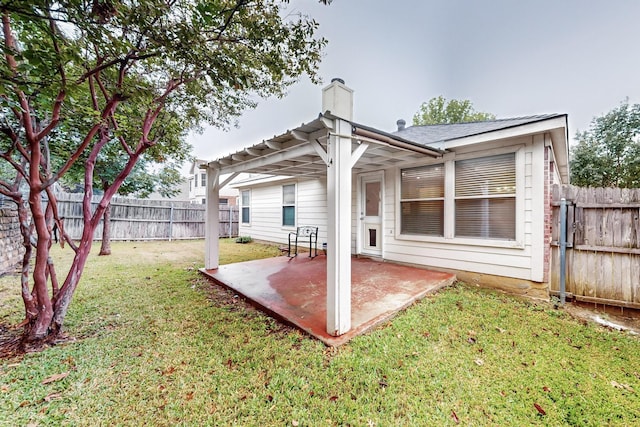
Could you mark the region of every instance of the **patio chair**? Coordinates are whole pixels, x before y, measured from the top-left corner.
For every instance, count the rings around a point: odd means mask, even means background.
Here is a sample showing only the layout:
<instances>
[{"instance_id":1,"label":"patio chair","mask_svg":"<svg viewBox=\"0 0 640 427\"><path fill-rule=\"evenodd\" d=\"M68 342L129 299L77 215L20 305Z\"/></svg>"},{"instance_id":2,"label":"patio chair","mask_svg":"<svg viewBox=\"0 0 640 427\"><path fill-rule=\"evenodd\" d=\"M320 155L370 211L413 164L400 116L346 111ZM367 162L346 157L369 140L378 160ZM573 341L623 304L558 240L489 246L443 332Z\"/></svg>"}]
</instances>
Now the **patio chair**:
<instances>
[{"instance_id":1,"label":"patio chair","mask_svg":"<svg viewBox=\"0 0 640 427\"><path fill-rule=\"evenodd\" d=\"M308 239L309 245L309 257L314 258L317 256L317 244L318 226L299 226L296 230L289 233L288 240L288 257L292 258L298 256L298 247L299 243L306 242ZM292 242L295 246L295 250L292 256Z\"/></svg>"}]
</instances>

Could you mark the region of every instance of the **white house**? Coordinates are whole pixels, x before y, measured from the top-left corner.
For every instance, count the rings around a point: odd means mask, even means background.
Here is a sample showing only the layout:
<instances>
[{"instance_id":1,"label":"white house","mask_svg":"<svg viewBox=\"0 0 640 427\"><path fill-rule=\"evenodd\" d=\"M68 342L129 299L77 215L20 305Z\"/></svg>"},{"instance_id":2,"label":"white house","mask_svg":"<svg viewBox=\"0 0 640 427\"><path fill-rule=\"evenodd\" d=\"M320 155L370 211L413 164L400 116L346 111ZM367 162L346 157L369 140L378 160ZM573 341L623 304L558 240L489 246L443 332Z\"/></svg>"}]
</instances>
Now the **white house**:
<instances>
[{"instance_id":1,"label":"white house","mask_svg":"<svg viewBox=\"0 0 640 427\"><path fill-rule=\"evenodd\" d=\"M205 170L200 167L207 164L207 160L195 159L192 163L189 171L188 186L189 202L197 204L206 204L206 185L207 179ZM238 193L236 189L228 187L220 191L219 204L233 206L237 205Z\"/></svg>"},{"instance_id":2,"label":"white house","mask_svg":"<svg viewBox=\"0 0 640 427\"><path fill-rule=\"evenodd\" d=\"M499 287L514 292L540 297L548 296L551 231L551 184L569 181L567 122L566 114L553 114L460 124L404 127L404 121L398 121L398 130L389 133L359 124L352 119L353 91L337 78L323 90L322 113L314 120L237 153L208 163L209 184L206 268L217 268L218 262L216 213L218 192L238 172L270 174L271 178L244 182L236 185L240 192L240 234L263 240L285 243L290 231L301 225L318 225L321 242L327 242L327 332L339 336L350 329L350 256L357 255L455 272L461 280ZM219 175L232 174L225 182L219 182Z\"/></svg>"}]
</instances>

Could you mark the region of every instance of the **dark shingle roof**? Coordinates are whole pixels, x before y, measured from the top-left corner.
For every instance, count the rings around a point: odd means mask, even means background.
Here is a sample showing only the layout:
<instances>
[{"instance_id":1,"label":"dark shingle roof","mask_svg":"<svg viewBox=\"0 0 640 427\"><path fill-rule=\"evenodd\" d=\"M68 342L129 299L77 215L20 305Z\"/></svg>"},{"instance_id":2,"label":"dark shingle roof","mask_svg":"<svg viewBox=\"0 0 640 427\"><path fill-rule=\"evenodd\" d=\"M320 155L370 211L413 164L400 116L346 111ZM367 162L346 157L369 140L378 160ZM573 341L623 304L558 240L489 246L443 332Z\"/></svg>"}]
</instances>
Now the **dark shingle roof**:
<instances>
[{"instance_id":1,"label":"dark shingle roof","mask_svg":"<svg viewBox=\"0 0 640 427\"><path fill-rule=\"evenodd\" d=\"M538 115L514 118L492 120L488 121L448 124L417 126L408 127L400 131L393 132L394 135L416 143L427 145L485 133L537 122L557 117L565 116L562 114L547 114L543 115Z\"/></svg>"}]
</instances>

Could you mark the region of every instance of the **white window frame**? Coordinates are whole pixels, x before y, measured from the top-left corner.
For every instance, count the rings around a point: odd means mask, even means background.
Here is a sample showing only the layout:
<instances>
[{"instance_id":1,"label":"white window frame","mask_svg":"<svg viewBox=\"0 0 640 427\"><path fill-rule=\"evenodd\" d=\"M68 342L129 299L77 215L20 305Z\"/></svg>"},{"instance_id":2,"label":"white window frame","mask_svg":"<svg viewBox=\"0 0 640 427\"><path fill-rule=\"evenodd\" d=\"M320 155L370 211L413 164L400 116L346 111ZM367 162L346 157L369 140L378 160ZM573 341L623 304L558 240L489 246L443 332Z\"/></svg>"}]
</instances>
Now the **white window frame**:
<instances>
[{"instance_id":1,"label":"white window frame","mask_svg":"<svg viewBox=\"0 0 640 427\"><path fill-rule=\"evenodd\" d=\"M298 223L297 218L298 211L297 206L297 187L296 183L288 183L281 186L281 196L282 194L281 200L282 204L281 213L281 225L283 229L295 229ZM284 225L284 207L294 207L294 225ZM284 196L285 187L290 187L293 186L293 196L294 198L293 203L285 203Z\"/></svg>"},{"instance_id":2,"label":"white window frame","mask_svg":"<svg viewBox=\"0 0 640 427\"><path fill-rule=\"evenodd\" d=\"M444 236L437 236L406 234L401 234L401 177L402 169L433 165L443 162L443 158L429 160L396 168L395 238L399 240L440 243L447 243L463 245L511 248L524 249L524 240L525 176L525 161L524 146L518 145L478 152L461 154L455 153L449 153L444 156L445 174L444 221ZM480 238L455 237L455 161L493 156L507 153L515 153L516 190L515 203L516 207L515 226L515 240L486 239Z\"/></svg>"},{"instance_id":3,"label":"white window frame","mask_svg":"<svg viewBox=\"0 0 640 427\"><path fill-rule=\"evenodd\" d=\"M250 189L246 190L241 190L240 195L240 216L239 220L241 225L247 226L251 226L251 214L252 216L251 201L252 195ZM248 209L249 222L244 222L244 208ZM248 205L249 206L245 205L244 194L247 193L249 201Z\"/></svg>"},{"instance_id":4,"label":"white window frame","mask_svg":"<svg viewBox=\"0 0 640 427\"><path fill-rule=\"evenodd\" d=\"M444 191L442 197L403 198L402 195L402 182L403 178L402 173L405 170L424 168L428 168L440 166L445 172L442 177L442 182L443 188L446 192L446 166L443 161L436 163L404 168L401 168L400 173L400 190L399 194L400 200L399 212L400 218L400 224L398 229L402 232L402 203L419 202L442 202L443 227L442 234L407 234L407 236L419 236L440 237L444 237L445 222L444 220L446 200L444 196Z\"/></svg>"}]
</instances>

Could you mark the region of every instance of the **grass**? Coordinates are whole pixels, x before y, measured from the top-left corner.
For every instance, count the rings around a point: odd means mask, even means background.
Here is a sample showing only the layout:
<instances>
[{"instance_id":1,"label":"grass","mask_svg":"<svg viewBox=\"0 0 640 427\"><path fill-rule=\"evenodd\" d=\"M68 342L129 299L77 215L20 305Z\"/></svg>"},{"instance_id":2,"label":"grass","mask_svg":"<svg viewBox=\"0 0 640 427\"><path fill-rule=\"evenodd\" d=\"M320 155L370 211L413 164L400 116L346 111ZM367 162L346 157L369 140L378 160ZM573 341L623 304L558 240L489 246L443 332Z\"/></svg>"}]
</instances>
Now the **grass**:
<instances>
[{"instance_id":1,"label":"grass","mask_svg":"<svg viewBox=\"0 0 640 427\"><path fill-rule=\"evenodd\" d=\"M273 426L292 425L554 425L640 425L640 338L580 322L546 304L527 301L458 284L416 304L376 330L334 350L252 309L232 294L212 286L196 272L203 259L203 242L190 242L114 243L112 257L91 257L67 319L66 331L78 340L15 361L0 361L0 425L90 425L249 425ZM16 278L0 278L0 323L21 321ZM273 255L278 248L224 241L221 247L223 263ZM70 251L56 250L55 257L62 265ZM68 373L65 378L46 384L41 383L53 375Z\"/></svg>"}]
</instances>

